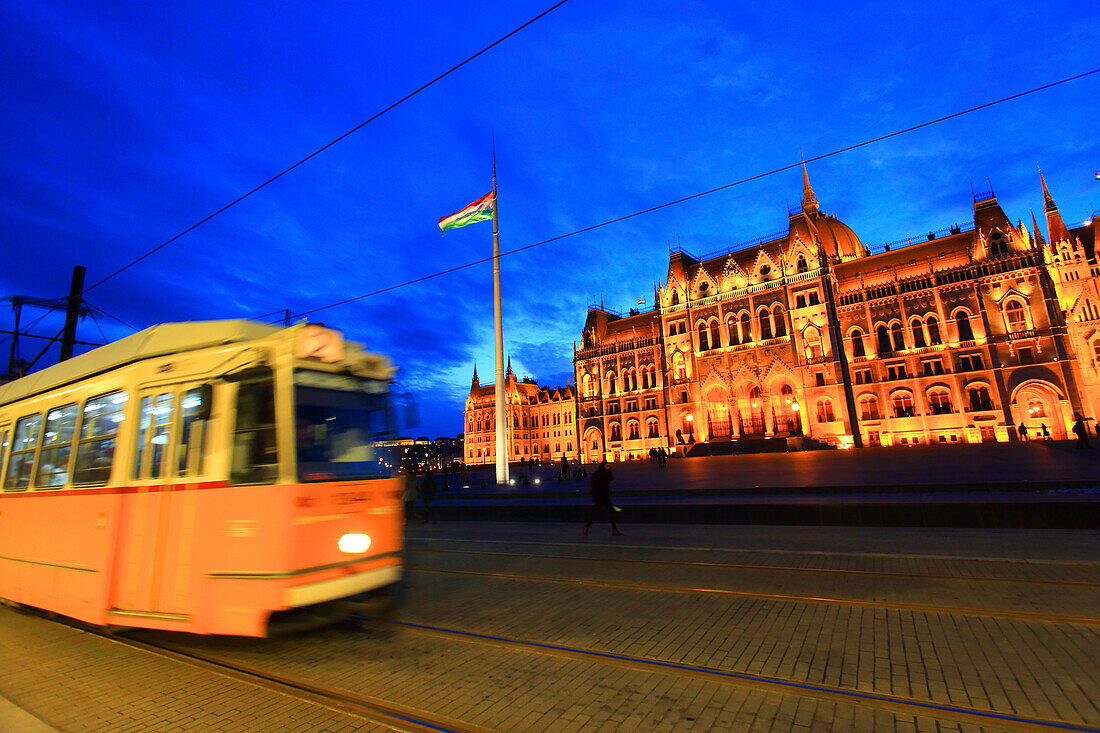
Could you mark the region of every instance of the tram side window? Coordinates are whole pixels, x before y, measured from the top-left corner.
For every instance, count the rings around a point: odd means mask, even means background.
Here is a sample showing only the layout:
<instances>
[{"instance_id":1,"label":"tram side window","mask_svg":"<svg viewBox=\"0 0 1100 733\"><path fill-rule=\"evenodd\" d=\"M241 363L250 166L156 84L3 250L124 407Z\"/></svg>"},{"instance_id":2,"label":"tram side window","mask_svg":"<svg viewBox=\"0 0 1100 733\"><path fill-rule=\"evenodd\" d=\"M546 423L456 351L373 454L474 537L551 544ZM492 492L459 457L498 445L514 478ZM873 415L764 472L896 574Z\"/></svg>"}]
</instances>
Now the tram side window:
<instances>
[{"instance_id":1,"label":"tram side window","mask_svg":"<svg viewBox=\"0 0 1100 733\"><path fill-rule=\"evenodd\" d=\"M119 432L124 419L128 395L124 392L117 392L90 399L85 403L73 474L73 485L104 484L109 480Z\"/></svg>"},{"instance_id":2,"label":"tram side window","mask_svg":"<svg viewBox=\"0 0 1100 733\"><path fill-rule=\"evenodd\" d=\"M237 415L234 436L231 476L232 483L264 483L274 481L278 474L276 440L274 390L272 381L241 383L238 393Z\"/></svg>"},{"instance_id":3,"label":"tram side window","mask_svg":"<svg viewBox=\"0 0 1100 733\"><path fill-rule=\"evenodd\" d=\"M74 404L48 410L34 485L41 488L55 488L63 486L68 480L69 460L71 456L73 440L75 436L78 407Z\"/></svg>"},{"instance_id":4,"label":"tram side window","mask_svg":"<svg viewBox=\"0 0 1100 733\"><path fill-rule=\"evenodd\" d=\"M180 433L178 437L178 476L189 476L189 469L196 475L202 475L206 430L211 407L211 389L209 385L183 392L180 404Z\"/></svg>"},{"instance_id":5,"label":"tram side window","mask_svg":"<svg viewBox=\"0 0 1100 733\"><path fill-rule=\"evenodd\" d=\"M165 451L170 444L169 435L172 423L174 395L169 392L155 396L151 395L142 398L138 432L138 446L134 468L134 479L151 478L160 478L162 474Z\"/></svg>"},{"instance_id":6,"label":"tram side window","mask_svg":"<svg viewBox=\"0 0 1100 733\"><path fill-rule=\"evenodd\" d=\"M6 429L0 432L0 469L2 469L8 446L8 432Z\"/></svg>"},{"instance_id":7,"label":"tram side window","mask_svg":"<svg viewBox=\"0 0 1100 733\"><path fill-rule=\"evenodd\" d=\"M42 415L32 415L21 418L17 421L13 435L13 442L8 470L4 482L4 489L8 491L19 491L26 490L29 486L32 473L34 455L40 435L42 423Z\"/></svg>"}]
</instances>

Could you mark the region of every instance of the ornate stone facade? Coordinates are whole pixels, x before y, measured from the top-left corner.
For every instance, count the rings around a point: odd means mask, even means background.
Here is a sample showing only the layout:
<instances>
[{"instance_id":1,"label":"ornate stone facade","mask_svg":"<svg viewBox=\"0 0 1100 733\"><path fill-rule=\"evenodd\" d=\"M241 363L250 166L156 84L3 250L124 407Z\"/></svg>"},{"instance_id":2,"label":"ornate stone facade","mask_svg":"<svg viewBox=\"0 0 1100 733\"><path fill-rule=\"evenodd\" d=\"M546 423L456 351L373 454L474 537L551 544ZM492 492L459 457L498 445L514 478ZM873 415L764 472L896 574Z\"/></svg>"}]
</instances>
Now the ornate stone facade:
<instances>
[{"instance_id":1,"label":"ornate stone facade","mask_svg":"<svg viewBox=\"0 0 1100 733\"><path fill-rule=\"evenodd\" d=\"M508 458L509 462L518 462L522 459L546 462L559 460L564 454L571 460L576 458L575 407L575 394L570 386L553 388L541 387L528 378L518 380L512 370L509 358L505 381ZM495 384L480 386L475 365L470 394L465 403L465 465L495 465Z\"/></svg>"},{"instance_id":2,"label":"ornate stone facade","mask_svg":"<svg viewBox=\"0 0 1100 733\"><path fill-rule=\"evenodd\" d=\"M1021 423L1031 438L1042 437L1044 428L1054 439L1067 437L1075 420L1100 415L1100 273L1095 248L1096 220L1068 229L1042 179L1047 237L1036 222L1011 224L992 192L974 194L974 220L873 255L846 224L821 211L804 169L803 204L789 213L788 230L715 255L697 258L680 249L671 252L665 285L656 288L654 309L622 316L597 307L589 310L580 347L574 346L576 424L568 456L585 460L639 458L655 447L716 453L738 441L740 450L769 450L780 437L795 445L809 439L842 447L1016 439Z\"/></svg>"}]
</instances>

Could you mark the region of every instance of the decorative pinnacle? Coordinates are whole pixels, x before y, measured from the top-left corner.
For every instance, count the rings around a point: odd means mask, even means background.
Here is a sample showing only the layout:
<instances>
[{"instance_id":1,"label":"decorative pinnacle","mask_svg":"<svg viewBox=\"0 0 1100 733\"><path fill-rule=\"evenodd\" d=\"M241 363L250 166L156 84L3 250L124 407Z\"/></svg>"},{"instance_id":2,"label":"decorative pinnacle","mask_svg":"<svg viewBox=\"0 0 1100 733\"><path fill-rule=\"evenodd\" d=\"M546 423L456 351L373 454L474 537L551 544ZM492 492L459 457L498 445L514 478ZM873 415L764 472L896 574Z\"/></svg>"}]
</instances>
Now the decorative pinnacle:
<instances>
[{"instance_id":1,"label":"decorative pinnacle","mask_svg":"<svg viewBox=\"0 0 1100 733\"><path fill-rule=\"evenodd\" d=\"M809 181L805 162L803 159L802 166L804 181L804 186L802 202L802 208L804 213L810 213L818 210L818 202Z\"/></svg>"}]
</instances>

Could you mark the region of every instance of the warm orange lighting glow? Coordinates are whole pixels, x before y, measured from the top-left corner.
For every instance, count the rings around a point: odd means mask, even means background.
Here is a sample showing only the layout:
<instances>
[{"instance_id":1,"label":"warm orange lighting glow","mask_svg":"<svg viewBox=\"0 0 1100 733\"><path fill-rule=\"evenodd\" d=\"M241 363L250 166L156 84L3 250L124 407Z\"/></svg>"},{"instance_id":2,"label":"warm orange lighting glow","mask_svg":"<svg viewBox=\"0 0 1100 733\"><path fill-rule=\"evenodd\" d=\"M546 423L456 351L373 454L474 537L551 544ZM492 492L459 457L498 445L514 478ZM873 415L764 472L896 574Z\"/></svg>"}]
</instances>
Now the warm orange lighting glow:
<instances>
[{"instance_id":1,"label":"warm orange lighting glow","mask_svg":"<svg viewBox=\"0 0 1100 733\"><path fill-rule=\"evenodd\" d=\"M688 414L685 419L689 422L693 421L693 416L692 414Z\"/></svg>"}]
</instances>

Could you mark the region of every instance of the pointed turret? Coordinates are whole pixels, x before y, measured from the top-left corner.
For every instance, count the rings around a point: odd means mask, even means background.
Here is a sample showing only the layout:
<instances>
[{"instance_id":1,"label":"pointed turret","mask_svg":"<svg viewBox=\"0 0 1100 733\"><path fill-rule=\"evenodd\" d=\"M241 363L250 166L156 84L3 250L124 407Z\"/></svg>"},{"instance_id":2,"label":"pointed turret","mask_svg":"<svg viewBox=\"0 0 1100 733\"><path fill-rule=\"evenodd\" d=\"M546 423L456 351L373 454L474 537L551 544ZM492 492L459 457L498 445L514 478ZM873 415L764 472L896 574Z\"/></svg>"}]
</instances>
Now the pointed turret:
<instances>
[{"instance_id":1,"label":"pointed turret","mask_svg":"<svg viewBox=\"0 0 1100 733\"><path fill-rule=\"evenodd\" d=\"M479 380L477 371L476 362L474 365L472 383L474 386L479 385Z\"/></svg>"},{"instance_id":2,"label":"pointed turret","mask_svg":"<svg viewBox=\"0 0 1100 733\"><path fill-rule=\"evenodd\" d=\"M1034 242L1036 246L1040 245L1045 243L1040 229L1039 228L1032 209L1031 214L1033 224L1034 238Z\"/></svg>"},{"instance_id":3,"label":"pointed turret","mask_svg":"<svg viewBox=\"0 0 1100 733\"><path fill-rule=\"evenodd\" d=\"M1048 237L1051 244L1055 244L1069 240L1069 236L1068 231L1059 213L1058 208L1049 191L1043 175L1040 169L1040 176L1044 199L1044 208L1047 221Z\"/></svg>"},{"instance_id":4,"label":"pointed turret","mask_svg":"<svg viewBox=\"0 0 1100 733\"><path fill-rule=\"evenodd\" d=\"M818 211L818 202L808 179L808 174L804 160L802 164L804 183L804 188L802 202L802 209L804 213L809 214Z\"/></svg>"},{"instance_id":5,"label":"pointed turret","mask_svg":"<svg viewBox=\"0 0 1100 733\"><path fill-rule=\"evenodd\" d=\"M510 375L514 376L511 364L510 356L509 356L507 361L507 365L506 376Z\"/></svg>"}]
</instances>

